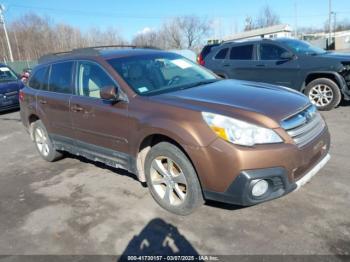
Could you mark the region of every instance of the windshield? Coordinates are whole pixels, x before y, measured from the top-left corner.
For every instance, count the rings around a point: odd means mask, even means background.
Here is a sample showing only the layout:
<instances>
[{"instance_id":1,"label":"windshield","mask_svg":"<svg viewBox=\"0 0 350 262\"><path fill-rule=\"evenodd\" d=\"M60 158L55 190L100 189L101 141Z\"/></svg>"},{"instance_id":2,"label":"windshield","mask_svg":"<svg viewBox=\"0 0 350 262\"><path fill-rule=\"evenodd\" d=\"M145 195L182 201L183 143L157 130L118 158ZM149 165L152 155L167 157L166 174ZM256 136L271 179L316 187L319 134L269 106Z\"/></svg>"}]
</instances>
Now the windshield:
<instances>
[{"instance_id":1,"label":"windshield","mask_svg":"<svg viewBox=\"0 0 350 262\"><path fill-rule=\"evenodd\" d=\"M298 40L287 39L289 40L282 40L281 42L285 44L295 52L301 54L310 55L314 55L323 54L327 52L323 49L318 47L313 46L307 42Z\"/></svg>"},{"instance_id":2,"label":"windshield","mask_svg":"<svg viewBox=\"0 0 350 262\"><path fill-rule=\"evenodd\" d=\"M3 66L0 66L0 82L16 81L18 79L16 75L12 70L7 67Z\"/></svg>"},{"instance_id":3,"label":"windshield","mask_svg":"<svg viewBox=\"0 0 350 262\"><path fill-rule=\"evenodd\" d=\"M189 60L179 55L171 53L160 53L162 54L141 55L111 59L108 62L128 84L134 91L140 95L152 95L170 92L185 88L189 88L218 80L218 78L212 73Z\"/></svg>"}]
</instances>

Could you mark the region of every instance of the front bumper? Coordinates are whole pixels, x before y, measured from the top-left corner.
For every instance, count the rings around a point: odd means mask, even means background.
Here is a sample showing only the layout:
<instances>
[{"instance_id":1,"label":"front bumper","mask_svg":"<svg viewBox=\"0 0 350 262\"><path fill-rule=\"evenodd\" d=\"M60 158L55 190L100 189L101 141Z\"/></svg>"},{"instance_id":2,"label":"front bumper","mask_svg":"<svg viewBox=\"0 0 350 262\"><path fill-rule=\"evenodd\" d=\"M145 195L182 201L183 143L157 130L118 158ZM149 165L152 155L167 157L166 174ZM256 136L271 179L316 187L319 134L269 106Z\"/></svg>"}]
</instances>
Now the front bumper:
<instances>
[{"instance_id":1,"label":"front bumper","mask_svg":"<svg viewBox=\"0 0 350 262\"><path fill-rule=\"evenodd\" d=\"M288 173L286 169L280 167L263 169L242 171L225 192L213 192L205 190L204 195L206 199L233 204L245 206L249 206L274 199L278 198L298 189L305 184L314 176L318 173L330 159L330 155L327 153L324 157L301 178L294 182L290 182L288 178ZM269 187L268 192L261 197L257 198L251 195L253 181L262 179L268 181Z\"/></svg>"},{"instance_id":2,"label":"front bumper","mask_svg":"<svg viewBox=\"0 0 350 262\"><path fill-rule=\"evenodd\" d=\"M19 103L16 104L15 102L14 104L6 105L7 106L0 105L0 112L4 112L10 110L17 109L21 108L20 107Z\"/></svg>"}]
</instances>

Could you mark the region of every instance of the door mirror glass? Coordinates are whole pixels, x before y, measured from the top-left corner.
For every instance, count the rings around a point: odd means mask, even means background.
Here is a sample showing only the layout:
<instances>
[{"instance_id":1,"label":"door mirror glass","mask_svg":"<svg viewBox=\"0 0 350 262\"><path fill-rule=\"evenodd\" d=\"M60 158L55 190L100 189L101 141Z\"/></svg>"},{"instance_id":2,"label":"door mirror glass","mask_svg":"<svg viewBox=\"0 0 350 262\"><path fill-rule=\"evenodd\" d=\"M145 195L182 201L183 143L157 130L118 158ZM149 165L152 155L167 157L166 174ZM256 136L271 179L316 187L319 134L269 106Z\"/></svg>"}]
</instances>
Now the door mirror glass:
<instances>
[{"instance_id":1,"label":"door mirror glass","mask_svg":"<svg viewBox=\"0 0 350 262\"><path fill-rule=\"evenodd\" d=\"M287 52L283 52L281 55L281 59L285 60L289 60L293 59L294 55L293 53L289 52L285 51Z\"/></svg>"},{"instance_id":2,"label":"door mirror glass","mask_svg":"<svg viewBox=\"0 0 350 262\"><path fill-rule=\"evenodd\" d=\"M119 93L116 87L112 86L106 86L100 89L100 97L104 100L109 101L113 103L117 103L115 102L119 101Z\"/></svg>"}]
</instances>

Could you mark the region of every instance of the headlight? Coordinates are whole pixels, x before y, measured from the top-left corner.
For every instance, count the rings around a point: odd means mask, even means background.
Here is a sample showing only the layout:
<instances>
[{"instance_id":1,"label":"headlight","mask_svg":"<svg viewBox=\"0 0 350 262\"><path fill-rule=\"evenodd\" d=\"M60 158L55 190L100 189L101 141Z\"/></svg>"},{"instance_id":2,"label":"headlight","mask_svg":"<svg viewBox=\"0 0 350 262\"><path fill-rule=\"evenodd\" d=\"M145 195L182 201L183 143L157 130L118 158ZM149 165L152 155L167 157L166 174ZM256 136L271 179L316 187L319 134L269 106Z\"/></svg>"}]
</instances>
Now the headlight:
<instances>
[{"instance_id":1,"label":"headlight","mask_svg":"<svg viewBox=\"0 0 350 262\"><path fill-rule=\"evenodd\" d=\"M235 144L246 146L252 146L256 144L263 144L278 143L282 142L281 137L271 129L261 127L239 120L221 115L207 112L202 112L202 116L205 121L209 126L217 135L225 140Z\"/></svg>"}]
</instances>

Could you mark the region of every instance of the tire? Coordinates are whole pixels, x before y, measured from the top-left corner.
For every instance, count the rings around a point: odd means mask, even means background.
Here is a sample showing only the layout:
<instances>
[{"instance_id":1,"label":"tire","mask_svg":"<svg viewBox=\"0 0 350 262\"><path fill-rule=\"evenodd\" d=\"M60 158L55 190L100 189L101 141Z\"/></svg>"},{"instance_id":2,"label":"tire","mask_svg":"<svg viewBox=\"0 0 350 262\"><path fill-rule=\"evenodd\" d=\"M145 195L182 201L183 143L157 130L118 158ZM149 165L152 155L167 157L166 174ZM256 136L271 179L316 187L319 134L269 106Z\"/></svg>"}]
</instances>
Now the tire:
<instances>
[{"instance_id":1,"label":"tire","mask_svg":"<svg viewBox=\"0 0 350 262\"><path fill-rule=\"evenodd\" d=\"M63 157L62 153L61 153L56 150L55 149L46 129L41 120L38 120L32 124L32 129L34 142L37 150L41 157L45 160L49 162L53 162L62 158Z\"/></svg>"},{"instance_id":2,"label":"tire","mask_svg":"<svg viewBox=\"0 0 350 262\"><path fill-rule=\"evenodd\" d=\"M308 84L305 90L305 94L309 99L319 110L324 111L328 111L338 106L341 100L341 93L339 88L337 84L333 80L326 78L321 78L314 80Z\"/></svg>"},{"instance_id":3,"label":"tire","mask_svg":"<svg viewBox=\"0 0 350 262\"><path fill-rule=\"evenodd\" d=\"M169 212L179 215L188 215L204 203L201 187L196 173L192 164L185 154L176 146L167 142L160 142L151 148L145 159L145 174L148 187L152 196L158 204Z\"/></svg>"}]
</instances>

